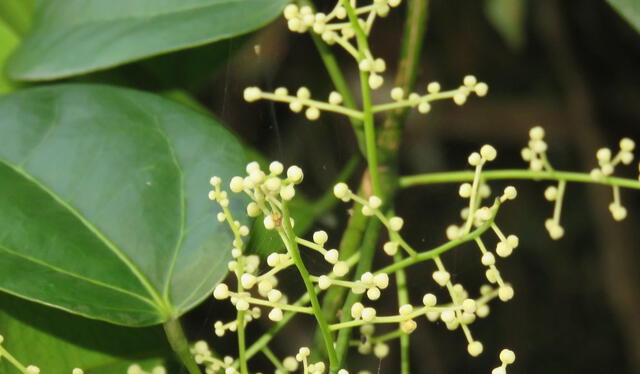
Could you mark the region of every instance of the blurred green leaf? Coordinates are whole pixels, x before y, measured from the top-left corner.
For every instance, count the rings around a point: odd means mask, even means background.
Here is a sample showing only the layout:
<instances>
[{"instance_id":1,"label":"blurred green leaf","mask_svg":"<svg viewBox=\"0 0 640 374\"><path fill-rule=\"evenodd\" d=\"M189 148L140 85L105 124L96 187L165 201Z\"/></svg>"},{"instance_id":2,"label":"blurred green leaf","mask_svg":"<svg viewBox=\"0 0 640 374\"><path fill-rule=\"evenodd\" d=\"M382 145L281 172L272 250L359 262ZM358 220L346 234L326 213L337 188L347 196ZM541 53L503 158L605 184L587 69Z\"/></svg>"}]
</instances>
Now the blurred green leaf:
<instances>
[{"instance_id":1,"label":"blurred green leaf","mask_svg":"<svg viewBox=\"0 0 640 374\"><path fill-rule=\"evenodd\" d=\"M0 21L2 21L14 31L16 35L21 36L25 34L31 26L33 10L33 0L2 0L0 3Z\"/></svg>"},{"instance_id":2,"label":"blurred green leaf","mask_svg":"<svg viewBox=\"0 0 640 374\"><path fill-rule=\"evenodd\" d=\"M207 199L208 181L213 174L228 179L244 168L244 152L234 137L213 120L178 103L153 95L125 89L93 85L60 85L23 90L0 98L0 252L0 290L89 317L119 324L140 326L165 322L171 316L178 316L199 303L226 274L232 239L229 229L215 219L216 207ZM233 204L240 221L245 215L242 203Z\"/></svg>"},{"instance_id":3,"label":"blurred green leaf","mask_svg":"<svg viewBox=\"0 0 640 374\"><path fill-rule=\"evenodd\" d=\"M288 0L110 0L38 0L32 29L9 62L8 73L13 78L21 80L51 80L108 68L152 56L211 43L249 32L263 26L277 16Z\"/></svg>"},{"instance_id":4,"label":"blurred green leaf","mask_svg":"<svg viewBox=\"0 0 640 374\"><path fill-rule=\"evenodd\" d=\"M525 39L525 20L526 0L486 0L485 5L485 12L489 21L511 49L515 50L519 50L523 47Z\"/></svg>"},{"instance_id":5,"label":"blurred green leaf","mask_svg":"<svg viewBox=\"0 0 640 374\"><path fill-rule=\"evenodd\" d=\"M636 31L640 33L640 0L607 0L610 6L612 6Z\"/></svg>"},{"instance_id":6,"label":"blurred green leaf","mask_svg":"<svg viewBox=\"0 0 640 374\"><path fill-rule=\"evenodd\" d=\"M5 339L3 346L22 363L26 365L32 364L40 367L43 373L54 373L69 374L75 366L84 369L86 374L124 374L129 365L137 363L146 368L166 363L167 359L173 357L161 328L128 328L111 325L103 322L83 318L14 297L0 292L0 331ZM5 360L0 360L0 372L7 374L22 374Z\"/></svg>"},{"instance_id":7,"label":"blurred green leaf","mask_svg":"<svg viewBox=\"0 0 640 374\"><path fill-rule=\"evenodd\" d=\"M14 49L19 43L19 38L15 32L0 18L0 95L11 91L16 87L16 83L11 81L6 75L4 71L5 69L5 64L8 57Z\"/></svg>"}]
</instances>

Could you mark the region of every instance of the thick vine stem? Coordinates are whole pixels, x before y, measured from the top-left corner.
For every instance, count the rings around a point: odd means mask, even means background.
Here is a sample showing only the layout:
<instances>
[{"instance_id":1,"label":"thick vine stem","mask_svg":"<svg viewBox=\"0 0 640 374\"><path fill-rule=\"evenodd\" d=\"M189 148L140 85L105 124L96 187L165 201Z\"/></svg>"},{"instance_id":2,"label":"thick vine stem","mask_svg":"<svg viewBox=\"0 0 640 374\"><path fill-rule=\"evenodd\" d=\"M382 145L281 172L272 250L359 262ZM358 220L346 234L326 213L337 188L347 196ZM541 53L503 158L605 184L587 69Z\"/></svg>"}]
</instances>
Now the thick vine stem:
<instances>
[{"instance_id":1,"label":"thick vine stem","mask_svg":"<svg viewBox=\"0 0 640 374\"><path fill-rule=\"evenodd\" d=\"M191 354L189 344L185 336L180 322L178 318L173 318L163 324L164 330L171 347L190 374L202 374L192 355Z\"/></svg>"},{"instance_id":2,"label":"thick vine stem","mask_svg":"<svg viewBox=\"0 0 640 374\"><path fill-rule=\"evenodd\" d=\"M532 180L536 181L541 180L546 180L561 181L598 184L610 186L614 186L633 189L640 189L640 181L626 178L610 177L606 177L599 179L594 179L590 174L586 173L563 171L534 171L526 169L506 169L502 170L498 170L482 171L482 180L500 180L511 179ZM444 172L420 174L401 177L399 183L400 187L404 188L422 185L448 183L454 183L474 180L474 172L470 171L455 171L453 172Z\"/></svg>"}]
</instances>

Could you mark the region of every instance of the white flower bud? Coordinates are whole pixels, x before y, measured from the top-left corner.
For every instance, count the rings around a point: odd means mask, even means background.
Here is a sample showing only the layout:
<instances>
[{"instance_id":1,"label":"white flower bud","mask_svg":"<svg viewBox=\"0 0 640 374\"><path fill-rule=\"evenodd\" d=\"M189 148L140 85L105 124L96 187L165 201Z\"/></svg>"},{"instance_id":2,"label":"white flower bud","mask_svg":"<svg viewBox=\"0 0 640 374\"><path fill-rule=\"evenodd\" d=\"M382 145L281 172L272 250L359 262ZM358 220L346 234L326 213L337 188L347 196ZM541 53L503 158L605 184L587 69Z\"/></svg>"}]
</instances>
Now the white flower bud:
<instances>
[{"instance_id":1,"label":"white flower bud","mask_svg":"<svg viewBox=\"0 0 640 374\"><path fill-rule=\"evenodd\" d=\"M543 128L539 126L534 126L536 127L531 128L529 132L529 135L530 139L535 140L541 140L545 137L545 132Z\"/></svg>"},{"instance_id":2,"label":"white flower bud","mask_svg":"<svg viewBox=\"0 0 640 374\"><path fill-rule=\"evenodd\" d=\"M268 317L271 321L277 322L281 321L283 317L283 313L281 309L279 308L274 308L269 312Z\"/></svg>"},{"instance_id":3,"label":"white flower bud","mask_svg":"<svg viewBox=\"0 0 640 374\"><path fill-rule=\"evenodd\" d=\"M245 101L249 102L253 102L260 99L262 93L259 87L249 87L244 90L244 97Z\"/></svg>"},{"instance_id":4,"label":"white flower bud","mask_svg":"<svg viewBox=\"0 0 640 374\"><path fill-rule=\"evenodd\" d=\"M333 191L335 196L339 199L345 199L350 194L350 190L346 184L341 182L335 185Z\"/></svg>"},{"instance_id":5,"label":"white flower bud","mask_svg":"<svg viewBox=\"0 0 640 374\"><path fill-rule=\"evenodd\" d=\"M394 256L397 253L398 249L398 243L392 241L388 241L390 242L386 242L383 246L383 249L386 254L390 256Z\"/></svg>"},{"instance_id":6,"label":"white flower bud","mask_svg":"<svg viewBox=\"0 0 640 374\"><path fill-rule=\"evenodd\" d=\"M514 363L516 358L515 353L511 350L507 349L503 349L500 353L499 357L501 362L508 365Z\"/></svg>"},{"instance_id":7,"label":"white flower bud","mask_svg":"<svg viewBox=\"0 0 640 374\"><path fill-rule=\"evenodd\" d=\"M469 343L467 348L468 352L471 356L475 357L481 354L483 350L483 345L478 341L474 341L470 343Z\"/></svg>"},{"instance_id":8,"label":"white flower bud","mask_svg":"<svg viewBox=\"0 0 640 374\"><path fill-rule=\"evenodd\" d=\"M375 287L372 287L367 290L367 297L371 300L377 300L380 298L381 294L381 292L379 288Z\"/></svg>"},{"instance_id":9,"label":"white flower bud","mask_svg":"<svg viewBox=\"0 0 640 374\"><path fill-rule=\"evenodd\" d=\"M323 290L328 289L331 285L331 281L329 277L325 275L323 275L318 278L318 284L319 288Z\"/></svg>"},{"instance_id":10,"label":"white flower bud","mask_svg":"<svg viewBox=\"0 0 640 374\"><path fill-rule=\"evenodd\" d=\"M327 242L328 238L328 234L324 231L317 231L313 233L313 241L317 244L321 246L322 246Z\"/></svg>"},{"instance_id":11,"label":"white flower bud","mask_svg":"<svg viewBox=\"0 0 640 374\"><path fill-rule=\"evenodd\" d=\"M479 97L483 97L487 95L488 91L489 88L487 84L483 82L480 82L475 85L474 90L477 96Z\"/></svg>"},{"instance_id":12,"label":"white flower bud","mask_svg":"<svg viewBox=\"0 0 640 374\"><path fill-rule=\"evenodd\" d=\"M373 209L377 209L382 205L382 201L379 197L372 195L371 197L370 195L368 202L369 206Z\"/></svg>"},{"instance_id":13,"label":"white flower bud","mask_svg":"<svg viewBox=\"0 0 640 374\"><path fill-rule=\"evenodd\" d=\"M280 195L283 200L288 201L294 198L295 196L295 189L292 183L280 189Z\"/></svg>"},{"instance_id":14,"label":"white flower bud","mask_svg":"<svg viewBox=\"0 0 640 374\"><path fill-rule=\"evenodd\" d=\"M435 295L430 293L428 293L424 295L422 301L424 306L428 307L432 307L436 305L437 303L437 299Z\"/></svg>"},{"instance_id":15,"label":"white flower bud","mask_svg":"<svg viewBox=\"0 0 640 374\"><path fill-rule=\"evenodd\" d=\"M362 315L363 309L364 311L364 306L359 302L357 302L353 304L351 308L351 314L352 318L357 319L359 319Z\"/></svg>"},{"instance_id":16,"label":"white flower bud","mask_svg":"<svg viewBox=\"0 0 640 374\"><path fill-rule=\"evenodd\" d=\"M318 108L314 107L310 107L305 111L305 115L309 120L313 121L318 119L320 115L320 112Z\"/></svg>"},{"instance_id":17,"label":"white flower bud","mask_svg":"<svg viewBox=\"0 0 640 374\"><path fill-rule=\"evenodd\" d=\"M482 264L485 266L490 266L495 264L495 257L491 252L487 252L485 253L484 253L481 259Z\"/></svg>"},{"instance_id":18,"label":"white flower bud","mask_svg":"<svg viewBox=\"0 0 640 374\"><path fill-rule=\"evenodd\" d=\"M213 294L214 298L218 300L222 300L228 298L229 296L229 289L227 285L223 283L219 283L215 288Z\"/></svg>"},{"instance_id":19,"label":"white flower bud","mask_svg":"<svg viewBox=\"0 0 640 374\"><path fill-rule=\"evenodd\" d=\"M230 190L235 193L239 193L243 191L244 189L244 180L242 177L236 176L231 179L230 184Z\"/></svg>"},{"instance_id":20,"label":"white flower bud","mask_svg":"<svg viewBox=\"0 0 640 374\"><path fill-rule=\"evenodd\" d=\"M345 275L349 272L349 268L347 263L343 261L338 261L333 267L333 272L337 275L335 276L341 277Z\"/></svg>"},{"instance_id":21,"label":"white flower bud","mask_svg":"<svg viewBox=\"0 0 640 374\"><path fill-rule=\"evenodd\" d=\"M472 166L476 166L480 164L482 159L479 153L475 152L472 152L468 158L468 163Z\"/></svg>"},{"instance_id":22,"label":"white flower bud","mask_svg":"<svg viewBox=\"0 0 640 374\"><path fill-rule=\"evenodd\" d=\"M283 365L286 370L290 372L293 372L297 370L299 365L298 364L294 357L290 356L287 356L283 361Z\"/></svg>"},{"instance_id":23,"label":"white flower bud","mask_svg":"<svg viewBox=\"0 0 640 374\"><path fill-rule=\"evenodd\" d=\"M389 351L389 347L387 344L383 343L377 343L374 347L374 354L377 358L381 359L386 357L388 355Z\"/></svg>"},{"instance_id":24,"label":"white flower bud","mask_svg":"<svg viewBox=\"0 0 640 374\"><path fill-rule=\"evenodd\" d=\"M335 91L332 91L329 96L329 98L328 100L330 104L335 105L339 105L343 102L343 98L341 94Z\"/></svg>"},{"instance_id":25,"label":"white flower bud","mask_svg":"<svg viewBox=\"0 0 640 374\"><path fill-rule=\"evenodd\" d=\"M497 156L497 152L495 148L493 146L489 145L483 145L481 148L480 153L482 157L483 158L488 161L494 161Z\"/></svg>"},{"instance_id":26,"label":"white flower bud","mask_svg":"<svg viewBox=\"0 0 640 374\"><path fill-rule=\"evenodd\" d=\"M283 164L281 162L277 161L274 161L270 163L269 168L270 172L275 175L279 175L283 172L284 168Z\"/></svg>"},{"instance_id":27,"label":"white flower bud","mask_svg":"<svg viewBox=\"0 0 640 374\"><path fill-rule=\"evenodd\" d=\"M498 295L500 300L504 302L508 301L512 299L514 295L514 291L512 287L508 285L507 285L500 287L498 290Z\"/></svg>"},{"instance_id":28,"label":"white flower bud","mask_svg":"<svg viewBox=\"0 0 640 374\"><path fill-rule=\"evenodd\" d=\"M620 142L620 149L623 151L628 152L632 152L635 148L635 143L632 139L628 138L622 138Z\"/></svg>"},{"instance_id":29,"label":"white flower bud","mask_svg":"<svg viewBox=\"0 0 640 374\"><path fill-rule=\"evenodd\" d=\"M396 216L389 218L389 228L394 231L399 231L402 229L404 222L402 218L397 216Z\"/></svg>"},{"instance_id":30,"label":"white flower bud","mask_svg":"<svg viewBox=\"0 0 640 374\"><path fill-rule=\"evenodd\" d=\"M251 274L246 273L241 275L241 282L242 286L246 289L250 289L254 286L256 281L256 277L255 276Z\"/></svg>"},{"instance_id":31,"label":"white flower bud","mask_svg":"<svg viewBox=\"0 0 640 374\"><path fill-rule=\"evenodd\" d=\"M301 168L297 166L293 165L295 166L290 166L287 170L287 177L292 183L296 184L300 183L303 179L303 173Z\"/></svg>"},{"instance_id":32,"label":"white flower bud","mask_svg":"<svg viewBox=\"0 0 640 374\"><path fill-rule=\"evenodd\" d=\"M404 90L400 87L396 87L391 90L390 95L391 99L395 101L399 101L403 99L404 97Z\"/></svg>"},{"instance_id":33,"label":"white flower bud","mask_svg":"<svg viewBox=\"0 0 640 374\"><path fill-rule=\"evenodd\" d=\"M440 84L437 82L430 82L427 86L427 92L431 94L434 94L440 92L441 88Z\"/></svg>"},{"instance_id":34,"label":"white flower bud","mask_svg":"<svg viewBox=\"0 0 640 374\"><path fill-rule=\"evenodd\" d=\"M266 215L263 221L264 227L268 230L273 230L275 227L275 223L271 215Z\"/></svg>"},{"instance_id":35,"label":"white flower bud","mask_svg":"<svg viewBox=\"0 0 640 374\"><path fill-rule=\"evenodd\" d=\"M381 289L385 289L388 287L389 283L389 276L385 273L375 274L373 281L376 287L380 288Z\"/></svg>"},{"instance_id":36,"label":"white flower bud","mask_svg":"<svg viewBox=\"0 0 640 374\"><path fill-rule=\"evenodd\" d=\"M363 308L361 316L363 320L369 322L373 320L376 316L376 311L375 309L370 307Z\"/></svg>"},{"instance_id":37,"label":"white flower bud","mask_svg":"<svg viewBox=\"0 0 640 374\"><path fill-rule=\"evenodd\" d=\"M475 76L471 75L468 75L464 77L463 82L464 85L469 87L473 87L477 82L477 80Z\"/></svg>"},{"instance_id":38,"label":"white flower bud","mask_svg":"<svg viewBox=\"0 0 640 374\"><path fill-rule=\"evenodd\" d=\"M433 272L432 276L436 283L440 285L441 286L445 286L450 279L450 274L446 271L442 271L438 270Z\"/></svg>"},{"instance_id":39,"label":"white flower bud","mask_svg":"<svg viewBox=\"0 0 640 374\"><path fill-rule=\"evenodd\" d=\"M339 252L335 249L331 249L325 253L324 258L328 263L332 264L336 264L339 258Z\"/></svg>"}]
</instances>

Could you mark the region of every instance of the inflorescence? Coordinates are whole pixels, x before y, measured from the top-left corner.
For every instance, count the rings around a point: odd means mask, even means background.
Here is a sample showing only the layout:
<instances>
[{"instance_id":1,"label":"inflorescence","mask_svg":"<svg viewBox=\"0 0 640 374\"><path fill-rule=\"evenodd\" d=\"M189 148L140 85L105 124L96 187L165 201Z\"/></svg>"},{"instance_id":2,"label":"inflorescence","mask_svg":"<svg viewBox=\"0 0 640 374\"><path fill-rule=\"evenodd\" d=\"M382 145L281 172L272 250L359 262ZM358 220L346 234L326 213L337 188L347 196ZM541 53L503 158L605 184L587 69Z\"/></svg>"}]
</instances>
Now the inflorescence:
<instances>
[{"instance_id":1,"label":"inflorescence","mask_svg":"<svg viewBox=\"0 0 640 374\"><path fill-rule=\"evenodd\" d=\"M398 326L395 337L413 332L418 326L419 317L424 317L431 322L442 321L449 330L461 329L467 341L467 351L472 356L477 356L483 352L483 343L473 338L470 327L477 318L485 318L489 313L489 302L495 298L505 302L513 299L514 291L511 285L504 281L497 267L497 258L506 258L512 254L519 241L517 235L504 235L495 222L495 217L501 204L517 197L516 189L510 185L494 201L488 200L489 188L481 183L483 166L497 157L495 148L487 144L469 156L469 164L475 168L476 176L473 183L460 185L459 196L470 201L462 217L466 220L459 226L452 225L446 230L449 242L444 244L445 250L419 252L403 239L401 232L405 222L400 216L384 214L382 198L372 195L366 198L355 193L344 183L336 183L333 190L335 197L346 203L354 202L364 215L377 218L386 227L389 239L380 249L391 258L392 264L374 272L366 272L356 279L349 279L350 264L358 258L342 260L338 249L325 246L329 239L325 231L314 231L310 240L290 234L295 222L288 214L287 204L296 195L295 188L303 179L303 172L298 166L291 166L284 173L284 166L275 160L264 171L256 161L248 164L246 169L247 175L232 177L228 189L234 193L247 195L251 200L246 207L247 215L261 220L266 230L278 230L287 251L283 253L273 252L267 258L265 267L258 256L245 254L241 237L248 235L248 228L239 224L230 214L228 193L223 189L221 178L211 178L213 189L208 196L220 205L219 221L228 223L235 236L229 268L236 278L236 288L232 289L227 283L220 283L212 293L217 300L229 300L239 312L247 312L243 321L215 322L214 331L217 336L237 331L241 322L245 326L251 321L262 317L261 307L269 310L266 317L274 322L283 321L284 313L303 314L315 314L314 310L305 303L293 302L278 287L278 272L295 265L296 253L287 241L294 241L297 245L319 253L332 268L330 273L309 275L319 293L333 287L343 287L356 294L363 294L369 302L355 302L349 311L351 320L329 325L331 331L359 326L365 339L358 344L358 351L365 354L371 353L380 358L386 356L389 350L386 340L374 335L374 324L389 324ZM434 293L424 293L419 305L408 304L400 305L396 314L381 315L373 304L389 286L390 276L398 270L430 259L436 264L432 277L436 284L448 292L450 301L440 302ZM478 298L472 298L469 292L462 284L454 282L441 257L444 252L473 239L480 251L480 263L487 267L486 276L488 284L481 286ZM238 359L227 357L220 359L214 357L205 342L199 342L192 348L197 362L206 366L209 373L237 374ZM289 357L273 363L280 372L292 372L302 367L304 373L324 373L325 362L307 363L309 348L302 348L294 358ZM516 359L512 351L504 350L500 356L503 365L495 370L502 370ZM491 230L497 238L494 251L490 251L482 235ZM272 353L264 353L270 357L274 362ZM347 374L347 370L341 369L340 373ZM483 199L491 203L485 205Z\"/></svg>"}]
</instances>

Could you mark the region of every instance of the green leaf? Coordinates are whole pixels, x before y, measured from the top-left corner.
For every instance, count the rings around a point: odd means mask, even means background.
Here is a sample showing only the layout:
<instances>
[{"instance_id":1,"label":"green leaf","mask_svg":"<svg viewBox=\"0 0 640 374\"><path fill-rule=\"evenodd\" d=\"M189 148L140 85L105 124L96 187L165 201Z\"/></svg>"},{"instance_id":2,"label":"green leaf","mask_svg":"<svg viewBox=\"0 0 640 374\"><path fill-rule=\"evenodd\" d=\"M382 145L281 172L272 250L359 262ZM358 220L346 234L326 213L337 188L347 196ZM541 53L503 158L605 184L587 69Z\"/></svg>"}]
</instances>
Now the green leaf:
<instances>
[{"instance_id":1,"label":"green leaf","mask_svg":"<svg viewBox=\"0 0 640 374\"><path fill-rule=\"evenodd\" d=\"M485 5L485 11L489 21L511 49L516 50L520 50L524 44L525 36L525 23L526 0L486 0Z\"/></svg>"},{"instance_id":2,"label":"green leaf","mask_svg":"<svg viewBox=\"0 0 640 374\"><path fill-rule=\"evenodd\" d=\"M2 0L0 3L0 21L2 21L12 29L17 35L22 36L27 32L31 25L33 10L33 0Z\"/></svg>"},{"instance_id":3,"label":"green leaf","mask_svg":"<svg viewBox=\"0 0 640 374\"><path fill-rule=\"evenodd\" d=\"M33 364L41 368L43 373L70 374L73 368L78 367L84 369L86 374L103 374L126 373L126 368L133 363L138 363L147 368L166 363L172 355L161 328L128 328L116 326L102 322L83 318L17 298L0 292L0 332L5 338L3 345L15 358L25 365ZM0 360L0 372L7 374L22 374L6 360Z\"/></svg>"},{"instance_id":4,"label":"green leaf","mask_svg":"<svg viewBox=\"0 0 640 374\"><path fill-rule=\"evenodd\" d=\"M8 57L14 49L19 43L19 38L15 32L0 18L0 95L12 91L15 87L15 83L10 80L5 74L4 70L6 61Z\"/></svg>"},{"instance_id":5,"label":"green leaf","mask_svg":"<svg viewBox=\"0 0 640 374\"><path fill-rule=\"evenodd\" d=\"M125 89L94 85L59 85L23 90L0 98L0 290L89 317L119 324L141 326L165 322L172 316L178 316L199 303L226 274L232 240L230 230L214 218L218 208L207 199L209 177L215 174L227 180L243 170L244 152L234 137L213 120L178 103L153 95ZM244 221L244 204L232 199L235 218Z\"/></svg>"},{"instance_id":6,"label":"green leaf","mask_svg":"<svg viewBox=\"0 0 640 374\"><path fill-rule=\"evenodd\" d=\"M612 6L636 31L640 33L640 1L636 0L607 0L610 6Z\"/></svg>"},{"instance_id":7,"label":"green leaf","mask_svg":"<svg viewBox=\"0 0 640 374\"><path fill-rule=\"evenodd\" d=\"M23 80L51 80L108 68L155 55L206 44L225 39L257 29L275 18L289 0L109 0L38 0L36 4L35 18L32 29L9 62L8 73L13 78Z\"/></svg>"}]
</instances>

